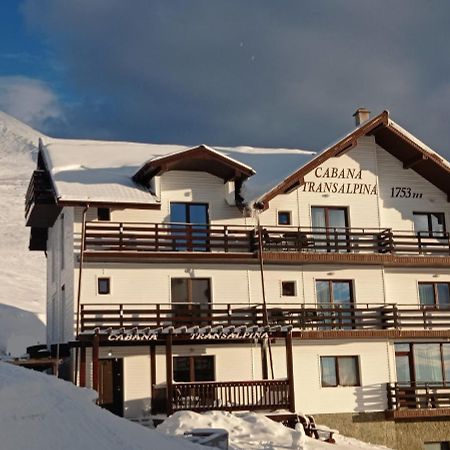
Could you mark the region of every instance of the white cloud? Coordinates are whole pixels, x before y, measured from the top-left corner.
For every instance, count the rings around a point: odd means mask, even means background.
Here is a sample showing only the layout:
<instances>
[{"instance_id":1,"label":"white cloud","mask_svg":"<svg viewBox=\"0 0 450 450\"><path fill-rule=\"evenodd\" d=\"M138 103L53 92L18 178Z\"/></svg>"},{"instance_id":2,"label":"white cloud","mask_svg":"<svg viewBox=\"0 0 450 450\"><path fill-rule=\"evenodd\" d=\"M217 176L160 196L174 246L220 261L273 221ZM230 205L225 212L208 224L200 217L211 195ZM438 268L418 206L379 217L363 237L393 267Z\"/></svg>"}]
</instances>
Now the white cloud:
<instances>
[{"instance_id":1,"label":"white cloud","mask_svg":"<svg viewBox=\"0 0 450 450\"><path fill-rule=\"evenodd\" d=\"M0 78L0 109L30 125L39 129L45 129L45 124L50 120L59 120L63 119L63 112L56 94L43 81L36 79L20 76L4 76Z\"/></svg>"}]
</instances>

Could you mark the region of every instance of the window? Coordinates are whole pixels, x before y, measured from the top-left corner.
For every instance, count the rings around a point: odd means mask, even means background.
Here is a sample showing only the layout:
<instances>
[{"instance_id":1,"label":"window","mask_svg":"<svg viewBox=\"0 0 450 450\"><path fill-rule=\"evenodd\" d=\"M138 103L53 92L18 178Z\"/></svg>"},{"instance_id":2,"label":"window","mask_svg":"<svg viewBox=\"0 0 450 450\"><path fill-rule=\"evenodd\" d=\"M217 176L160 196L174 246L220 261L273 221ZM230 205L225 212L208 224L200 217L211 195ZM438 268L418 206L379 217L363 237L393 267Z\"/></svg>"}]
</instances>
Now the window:
<instances>
[{"instance_id":1,"label":"window","mask_svg":"<svg viewBox=\"0 0 450 450\"><path fill-rule=\"evenodd\" d=\"M110 221L111 219L111 210L108 208L97 208L97 219L100 221Z\"/></svg>"},{"instance_id":2,"label":"window","mask_svg":"<svg viewBox=\"0 0 450 450\"><path fill-rule=\"evenodd\" d=\"M282 292L282 296L296 296L296 282L294 281L283 281L281 282Z\"/></svg>"},{"instance_id":3,"label":"window","mask_svg":"<svg viewBox=\"0 0 450 450\"><path fill-rule=\"evenodd\" d=\"M414 226L414 230L417 234L422 236L437 237L442 237L446 230L445 223L445 217L444 213L436 213L418 212L414 212L413 215Z\"/></svg>"},{"instance_id":4,"label":"window","mask_svg":"<svg viewBox=\"0 0 450 450\"><path fill-rule=\"evenodd\" d=\"M174 312L175 319L174 323L179 326L186 325L190 325L194 323L197 325L208 325L208 322L199 319L204 315L208 315L211 301L211 297L210 280L202 278L171 278L171 300L173 304L172 308Z\"/></svg>"},{"instance_id":5,"label":"window","mask_svg":"<svg viewBox=\"0 0 450 450\"><path fill-rule=\"evenodd\" d=\"M353 297L353 282L350 280L316 280L316 291L318 307L325 311L321 314L326 328L351 328L353 323L353 317L352 308L354 300Z\"/></svg>"},{"instance_id":6,"label":"window","mask_svg":"<svg viewBox=\"0 0 450 450\"><path fill-rule=\"evenodd\" d=\"M350 237L347 231L349 226L348 211L346 207L311 207L311 212L312 226L314 230L315 249L328 252L346 252L350 251Z\"/></svg>"},{"instance_id":7,"label":"window","mask_svg":"<svg viewBox=\"0 0 450 450\"><path fill-rule=\"evenodd\" d=\"M441 383L450 381L450 343L395 343L395 353L397 376L397 382L405 384L415 383L418 385L428 383L443 384Z\"/></svg>"},{"instance_id":8,"label":"window","mask_svg":"<svg viewBox=\"0 0 450 450\"><path fill-rule=\"evenodd\" d=\"M419 296L420 304L424 306L441 306L450 307L450 283L440 282L420 282L418 286L419 286Z\"/></svg>"},{"instance_id":9,"label":"window","mask_svg":"<svg viewBox=\"0 0 450 450\"><path fill-rule=\"evenodd\" d=\"M174 357L173 362L173 374L175 382L214 381L215 379L215 371L214 356L183 356L181 357Z\"/></svg>"},{"instance_id":10,"label":"window","mask_svg":"<svg viewBox=\"0 0 450 450\"><path fill-rule=\"evenodd\" d=\"M320 356L321 371L322 387L353 386L360 386L359 361L357 356Z\"/></svg>"},{"instance_id":11,"label":"window","mask_svg":"<svg viewBox=\"0 0 450 450\"><path fill-rule=\"evenodd\" d=\"M97 279L97 290L98 294L102 295L106 295L110 294L110 278L104 277L102 277Z\"/></svg>"},{"instance_id":12,"label":"window","mask_svg":"<svg viewBox=\"0 0 450 450\"><path fill-rule=\"evenodd\" d=\"M170 222L181 225L172 225L173 246L173 250L178 251L208 251L209 247L208 230L209 217L208 204L172 202L170 205Z\"/></svg>"},{"instance_id":13,"label":"window","mask_svg":"<svg viewBox=\"0 0 450 450\"><path fill-rule=\"evenodd\" d=\"M289 211L278 211L278 225L291 225L291 212Z\"/></svg>"}]
</instances>

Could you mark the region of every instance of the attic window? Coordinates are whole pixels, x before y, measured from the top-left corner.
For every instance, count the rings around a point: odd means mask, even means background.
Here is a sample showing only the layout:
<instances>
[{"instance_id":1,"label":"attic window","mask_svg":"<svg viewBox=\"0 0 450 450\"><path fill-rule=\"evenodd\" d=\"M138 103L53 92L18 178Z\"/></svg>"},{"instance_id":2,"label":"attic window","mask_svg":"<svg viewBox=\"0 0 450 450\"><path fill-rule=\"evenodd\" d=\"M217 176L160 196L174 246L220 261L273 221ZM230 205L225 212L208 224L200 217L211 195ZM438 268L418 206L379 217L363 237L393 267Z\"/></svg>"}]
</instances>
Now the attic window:
<instances>
[{"instance_id":1,"label":"attic window","mask_svg":"<svg viewBox=\"0 0 450 450\"><path fill-rule=\"evenodd\" d=\"M110 221L111 219L111 210L108 208L98 208L97 211L97 217L99 221Z\"/></svg>"},{"instance_id":2,"label":"attic window","mask_svg":"<svg viewBox=\"0 0 450 450\"><path fill-rule=\"evenodd\" d=\"M278 211L278 225L291 225L291 212L289 211Z\"/></svg>"}]
</instances>

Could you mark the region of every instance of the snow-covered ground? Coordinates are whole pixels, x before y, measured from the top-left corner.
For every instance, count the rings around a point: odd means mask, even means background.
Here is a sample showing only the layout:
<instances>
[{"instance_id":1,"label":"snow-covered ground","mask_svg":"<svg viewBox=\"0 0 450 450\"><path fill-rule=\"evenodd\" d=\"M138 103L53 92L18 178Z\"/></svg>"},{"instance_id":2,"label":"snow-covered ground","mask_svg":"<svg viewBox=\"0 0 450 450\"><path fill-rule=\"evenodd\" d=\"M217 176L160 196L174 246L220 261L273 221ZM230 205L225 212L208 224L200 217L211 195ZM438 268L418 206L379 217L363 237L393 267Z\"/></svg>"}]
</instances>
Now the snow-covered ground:
<instances>
[{"instance_id":1,"label":"snow-covered ground","mask_svg":"<svg viewBox=\"0 0 450 450\"><path fill-rule=\"evenodd\" d=\"M0 227L2 231L0 243L0 355L4 353L21 354L28 345L45 342L45 258L42 252L28 252L29 229L25 228L24 213L24 197L31 174L35 167L38 139L42 134L0 111L0 196L2 203L0 210Z\"/></svg>"},{"instance_id":2,"label":"snow-covered ground","mask_svg":"<svg viewBox=\"0 0 450 450\"><path fill-rule=\"evenodd\" d=\"M58 379L54 377L0 362L0 449L5 450L83 450L91 449L103 450L200 450L205 448L191 443L181 436L186 431L190 431L195 428L224 428L230 433L230 450L324 450L349 450L362 449L369 450L384 449L338 435L336 437L337 444L333 445L305 437L303 432L289 429L259 414L245 413L238 415L214 411L202 415L191 412L178 412L168 419L154 431L114 415L94 405L95 391L79 388L70 383Z\"/></svg>"}]
</instances>

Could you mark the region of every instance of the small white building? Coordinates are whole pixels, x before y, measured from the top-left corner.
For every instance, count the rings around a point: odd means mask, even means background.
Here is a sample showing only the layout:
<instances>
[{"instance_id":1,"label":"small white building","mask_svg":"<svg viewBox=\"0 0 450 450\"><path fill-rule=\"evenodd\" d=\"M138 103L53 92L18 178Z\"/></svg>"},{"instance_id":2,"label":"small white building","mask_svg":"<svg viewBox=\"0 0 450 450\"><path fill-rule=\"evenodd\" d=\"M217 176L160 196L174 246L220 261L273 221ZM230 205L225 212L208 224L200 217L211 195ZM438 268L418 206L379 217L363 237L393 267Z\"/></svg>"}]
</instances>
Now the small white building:
<instances>
[{"instance_id":1,"label":"small white building","mask_svg":"<svg viewBox=\"0 0 450 450\"><path fill-rule=\"evenodd\" d=\"M47 344L69 344L75 383L98 390L102 406L131 419L147 414L166 414L183 409L263 410L269 413L281 409L316 415L317 420L350 435L401 448L421 448L420 434L432 442L450 441L450 243L450 164L392 120L387 110L371 119L366 109L356 111L357 128L320 153L292 149L218 148L52 139L40 143L39 159L26 198L27 226L31 227L30 250L41 250L47 253Z\"/></svg>"}]
</instances>

